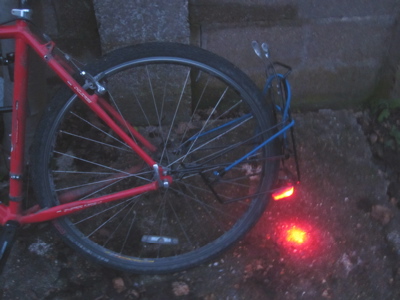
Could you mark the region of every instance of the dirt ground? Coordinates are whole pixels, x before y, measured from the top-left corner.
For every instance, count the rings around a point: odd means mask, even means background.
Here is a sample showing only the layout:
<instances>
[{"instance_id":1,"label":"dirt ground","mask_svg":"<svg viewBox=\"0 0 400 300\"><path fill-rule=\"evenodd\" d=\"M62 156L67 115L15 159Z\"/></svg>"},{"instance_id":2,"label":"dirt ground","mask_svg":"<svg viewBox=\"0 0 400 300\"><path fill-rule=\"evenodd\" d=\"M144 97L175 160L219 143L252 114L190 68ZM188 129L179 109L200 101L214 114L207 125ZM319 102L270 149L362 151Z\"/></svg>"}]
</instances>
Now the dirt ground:
<instances>
[{"instance_id":1,"label":"dirt ground","mask_svg":"<svg viewBox=\"0 0 400 300\"><path fill-rule=\"evenodd\" d=\"M395 188L399 183L390 168L384 168L375 162L376 150L371 151L371 131L368 117L362 113L355 114L349 111L323 111L295 115L296 129L302 179L294 195L288 200L272 202L254 229L239 243L214 260L192 269L174 274L153 276L136 275L110 270L94 264L77 255L60 241L52 232L49 224L34 225L24 229L16 243L8 263L0 279L0 299L202 299L206 300L223 299L381 299L400 299L400 269L398 256L400 252L400 215L397 205L400 195L396 194ZM298 245L287 240L287 230L294 228L302 229L306 232L304 244Z\"/></svg>"}]
</instances>

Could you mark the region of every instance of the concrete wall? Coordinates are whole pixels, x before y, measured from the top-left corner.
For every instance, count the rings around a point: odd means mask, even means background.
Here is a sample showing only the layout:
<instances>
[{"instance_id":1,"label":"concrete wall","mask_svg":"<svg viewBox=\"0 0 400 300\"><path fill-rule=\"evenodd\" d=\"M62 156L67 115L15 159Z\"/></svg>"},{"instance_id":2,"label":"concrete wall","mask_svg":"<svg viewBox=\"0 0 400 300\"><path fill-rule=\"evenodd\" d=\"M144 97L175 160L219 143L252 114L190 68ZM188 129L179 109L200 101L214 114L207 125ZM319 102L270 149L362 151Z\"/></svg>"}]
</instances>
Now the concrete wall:
<instances>
[{"instance_id":1,"label":"concrete wall","mask_svg":"<svg viewBox=\"0 0 400 300\"><path fill-rule=\"evenodd\" d=\"M192 43L219 54L236 64L261 86L264 79L261 63L252 50L250 44L252 40L266 41L270 46L271 57L290 65L294 68L291 78L294 92L294 107L303 109L356 107L370 97L381 97L400 96L400 73L399 69L400 53L399 20L400 0L338 0L334 1L312 0L176 0L169 1L159 0L148 1L138 0L70 0L66 1L43 0L38 2L41 8L44 30L49 33L61 47L79 58L95 56L121 46L134 43L159 40Z\"/></svg>"},{"instance_id":2,"label":"concrete wall","mask_svg":"<svg viewBox=\"0 0 400 300\"><path fill-rule=\"evenodd\" d=\"M81 59L87 58L95 56L100 56L101 52L101 47L100 38L97 26L97 21L94 13L93 0L70 0L66 1L52 0L42 0L34 2L41 7L35 7L34 14L42 14L42 30L52 37L60 48L72 55Z\"/></svg>"},{"instance_id":3,"label":"concrete wall","mask_svg":"<svg viewBox=\"0 0 400 300\"><path fill-rule=\"evenodd\" d=\"M172 41L184 43L189 43L190 33L188 19L188 4L187 0L154 0L150 1L134 0L126 1L104 0L93 0L101 41L102 49L104 53L116 48L132 44L150 41Z\"/></svg>"},{"instance_id":4,"label":"concrete wall","mask_svg":"<svg viewBox=\"0 0 400 300\"><path fill-rule=\"evenodd\" d=\"M312 0L251 0L247 1L231 0L190 0L190 18L192 33L192 42L229 59L247 72L257 83L261 84L261 70L259 61L253 54L249 43L254 39L269 43L273 59L290 64L294 69L291 79L294 91L295 106L299 108L341 108L358 106L366 99L378 91L383 95L392 84L386 84L385 89L377 89L383 85L379 78L393 79L393 66L398 64L398 56L393 49L397 48L392 41L394 36L399 34L396 24L400 10L400 0L338 0L334 1ZM388 59L388 52L392 53L392 58Z\"/></svg>"}]
</instances>

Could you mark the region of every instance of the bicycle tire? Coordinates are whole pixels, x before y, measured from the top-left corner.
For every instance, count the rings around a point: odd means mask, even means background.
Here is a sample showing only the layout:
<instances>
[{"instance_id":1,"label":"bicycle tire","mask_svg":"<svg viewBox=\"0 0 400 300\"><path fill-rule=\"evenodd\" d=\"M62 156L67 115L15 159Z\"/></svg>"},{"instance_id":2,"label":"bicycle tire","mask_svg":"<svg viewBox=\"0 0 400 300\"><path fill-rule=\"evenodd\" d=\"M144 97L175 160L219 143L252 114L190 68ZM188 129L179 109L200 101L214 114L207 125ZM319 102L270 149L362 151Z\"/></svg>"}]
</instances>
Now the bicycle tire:
<instances>
[{"instance_id":1,"label":"bicycle tire","mask_svg":"<svg viewBox=\"0 0 400 300\"><path fill-rule=\"evenodd\" d=\"M109 267L134 273L151 274L171 272L189 268L214 257L240 238L254 225L264 210L269 198L268 192L275 181L278 165L276 140L268 143L236 165L231 165L274 133L274 117L272 105L265 100L256 86L245 74L225 59L196 47L172 43L147 43L117 50L87 68L107 89L107 101L144 136L160 150L150 154L175 179L168 188L90 208L52 221L55 228L64 241L79 252ZM68 190L83 192L83 184L89 189L73 201L102 195L155 180L151 167L141 163L137 155L116 137L69 89L65 88L56 95L44 114L37 131L33 153L32 166L34 185L41 207L51 207L64 201Z\"/></svg>"}]
</instances>

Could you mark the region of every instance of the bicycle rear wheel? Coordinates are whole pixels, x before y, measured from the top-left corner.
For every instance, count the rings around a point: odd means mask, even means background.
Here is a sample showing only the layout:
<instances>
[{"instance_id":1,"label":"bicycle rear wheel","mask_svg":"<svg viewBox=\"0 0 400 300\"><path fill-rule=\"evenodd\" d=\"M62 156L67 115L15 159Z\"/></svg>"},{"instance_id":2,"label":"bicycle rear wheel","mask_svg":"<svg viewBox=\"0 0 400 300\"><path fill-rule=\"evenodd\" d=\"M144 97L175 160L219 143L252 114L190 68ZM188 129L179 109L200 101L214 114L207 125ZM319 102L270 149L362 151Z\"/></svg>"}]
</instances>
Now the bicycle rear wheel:
<instances>
[{"instance_id":1,"label":"bicycle rear wheel","mask_svg":"<svg viewBox=\"0 0 400 300\"><path fill-rule=\"evenodd\" d=\"M155 151L145 150L174 179L170 187L94 207L52 221L57 231L67 243L82 253L113 268L140 273L158 273L176 271L196 265L216 255L233 243L251 228L261 215L269 198L268 192L274 182L277 170L276 142L272 141L259 149L253 150L274 133L274 116L272 110L250 79L226 60L201 49L185 45L164 43L150 43L118 50L87 69L108 89L104 98L122 117L121 126L130 134L129 123L155 147ZM33 161L34 185L43 208L63 203L97 197L145 184L155 180L153 167L148 165L73 94L67 89L57 95L44 116L38 130Z\"/></svg>"}]
</instances>

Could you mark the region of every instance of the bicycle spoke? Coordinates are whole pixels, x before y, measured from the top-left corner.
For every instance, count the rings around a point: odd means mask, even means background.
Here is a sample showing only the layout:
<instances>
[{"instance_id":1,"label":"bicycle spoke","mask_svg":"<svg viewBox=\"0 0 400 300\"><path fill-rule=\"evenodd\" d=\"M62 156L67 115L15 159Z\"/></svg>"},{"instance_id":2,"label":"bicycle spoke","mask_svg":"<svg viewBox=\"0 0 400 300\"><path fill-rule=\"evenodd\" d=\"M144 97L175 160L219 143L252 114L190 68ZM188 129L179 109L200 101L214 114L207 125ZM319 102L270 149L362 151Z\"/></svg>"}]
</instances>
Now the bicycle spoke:
<instances>
[{"instance_id":1,"label":"bicycle spoke","mask_svg":"<svg viewBox=\"0 0 400 300\"><path fill-rule=\"evenodd\" d=\"M140 196L138 196L125 200L115 203L114 203L108 207L99 211L96 213L92 214L87 217L83 218L78 221L73 222L74 225L77 225L92 219L117 207L122 205L126 202L136 198Z\"/></svg>"},{"instance_id":2,"label":"bicycle spoke","mask_svg":"<svg viewBox=\"0 0 400 300\"><path fill-rule=\"evenodd\" d=\"M196 105L191 116L189 122L188 120L188 124L192 124L190 123L193 122L194 119L196 114L197 114L199 107L202 102L204 95L209 83L210 78L207 75L207 80L203 88L199 97L196 101ZM186 126L184 133L182 135L181 139L180 144L183 144L183 140L187 137L186 136L189 126Z\"/></svg>"},{"instance_id":3,"label":"bicycle spoke","mask_svg":"<svg viewBox=\"0 0 400 300\"><path fill-rule=\"evenodd\" d=\"M97 166L107 169L112 170L118 173L123 173L127 175L131 175L130 174L124 171L120 170L107 166L103 164L99 164L92 161L91 161L81 158L69 154L56 151L54 151L54 153L71 158L87 163Z\"/></svg>"},{"instance_id":4,"label":"bicycle spoke","mask_svg":"<svg viewBox=\"0 0 400 300\"><path fill-rule=\"evenodd\" d=\"M92 231L91 233L87 235L87 237L91 237L91 236L110 222L118 215L125 210L125 208L129 206L130 203L128 203L120 209L120 210L115 213L99 226L93 230Z\"/></svg>"},{"instance_id":5,"label":"bicycle spoke","mask_svg":"<svg viewBox=\"0 0 400 300\"><path fill-rule=\"evenodd\" d=\"M218 100L216 104L212 109L211 113L209 114L208 118L201 129L198 134L199 135L203 132L209 121L211 117L219 105L226 93L228 89L228 87L226 87L226 88L222 93L222 94ZM191 149L196 142L198 138L198 135L196 138L189 149L186 155L182 158L182 163L186 158L191 152Z\"/></svg>"},{"instance_id":6,"label":"bicycle spoke","mask_svg":"<svg viewBox=\"0 0 400 300\"><path fill-rule=\"evenodd\" d=\"M222 207L213 206L215 205L208 204L201 200L196 197L198 196L191 196L179 191L175 189L173 189L175 192L180 193L185 196L192 200L204 208L208 210L213 211L219 215L222 216L232 217L232 216L228 214L226 210L221 206ZM192 188L199 189L201 189L197 187L189 184L183 184ZM211 194L211 191L205 190L207 193ZM245 203L244 203L244 204L248 205Z\"/></svg>"},{"instance_id":7,"label":"bicycle spoke","mask_svg":"<svg viewBox=\"0 0 400 300\"><path fill-rule=\"evenodd\" d=\"M200 218L199 217L198 212L196 212L191 201L188 197L184 196L184 201L189 208L191 213L193 217L196 221L196 223L200 224L201 222ZM202 231L202 234L204 238L207 238L208 234L204 227L203 226L199 226L200 231ZM178 185L178 187L181 193L184 194L180 185ZM196 197L195 194L194 195L190 189L189 191L191 192L192 196L192 197ZM206 212L210 215L211 215L207 209ZM198 201L200 200L198 199L197 199ZM218 222L218 219L217 220Z\"/></svg>"},{"instance_id":8,"label":"bicycle spoke","mask_svg":"<svg viewBox=\"0 0 400 300\"><path fill-rule=\"evenodd\" d=\"M180 221L179 217L174 208L170 202L168 202L172 210L176 220L181 230L185 237L187 242L192 246L194 246L193 245L185 229L185 227Z\"/></svg>"},{"instance_id":9,"label":"bicycle spoke","mask_svg":"<svg viewBox=\"0 0 400 300\"><path fill-rule=\"evenodd\" d=\"M188 80L189 80L190 72L188 71L181 91L177 106L173 115L172 121L166 138L167 142L170 138L170 134L171 136L172 129L175 123L176 117L182 101L184 92L186 88ZM161 155L161 160L163 160L163 158L166 152L166 148L167 144L165 144L164 148Z\"/></svg>"},{"instance_id":10,"label":"bicycle spoke","mask_svg":"<svg viewBox=\"0 0 400 300\"><path fill-rule=\"evenodd\" d=\"M177 163L178 161L182 163L186 158L188 155L192 154L197 151L201 149L205 146L217 140L227 134L231 131L237 128L249 120L246 120L235 126L215 137L209 140L208 140L203 144L192 150L191 147L188 151L184 156L178 159L169 165L171 165ZM192 148L195 143L197 139L196 137L196 139L192 144Z\"/></svg>"},{"instance_id":11,"label":"bicycle spoke","mask_svg":"<svg viewBox=\"0 0 400 300\"><path fill-rule=\"evenodd\" d=\"M132 220L130 222L129 228L127 234L126 233L124 241L119 251L119 254L122 254L124 252L125 246L131 233L133 226L136 220L136 211L134 214L134 218L132 218Z\"/></svg>"},{"instance_id":12,"label":"bicycle spoke","mask_svg":"<svg viewBox=\"0 0 400 300\"><path fill-rule=\"evenodd\" d=\"M79 119L85 123L89 125L93 128L107 136L107 137L112 139L117 142L123 145L127 148L130 149L130 147L126 144L120 140L116 138L110 134L101 129L97 126L96 126L90 122L76 114L77 113L70 112L71 114ZM60 132L62 132L61 130Z\"/></svg>"},{"instance_id":13,"label":"bicycle spoke","mask_svg":"<svg viewBox=\"0 0 400 300\"><path fill-rule=\"evenodd\" d=\"M58 175L66 175L64 174L73 175L80 175L97 176L101 176L105 175L110 176L116 173L114 172L90 172L78 171L60 170L53 170L52 173Z\"/></svg>"},{"instance_id":14,"label":"bicycle spoke","mask_svg":"<svg viewBox=\"0 0 400 300\"><path fill-rule=\"evenodd\" d=\"M115 148L119 150L128 152L132 150L128 149L126 149L109 144L92 139L87 138L82 136L79 136L75 134L64 131L60 131L60 133L76 137L77 138L78 138L92 142L96 144L103 145L110 147Z\"/></svg>"},{"instance_id":15,"label":"bicycle spoke","mask_svg":"<svg viewBox=\"0 0 400 300\"><path fill-rule=\"evenodd\" d=\"M157 118L158 124L161 124L161 120L160 115L158 111L156 100L152 83L150 73L149 75L149 70L147 66L146 67L146 72L149 86L151 94L154 107L156 116Z\"/></svg>"},{"instance_id":16,"label":"bicycle spoke","mask_svg":"<svg viewBox=\"0 0 400 300\"><path fill-rule=\"evenodd\" d=\"M103 246L105 246L113 239L114 235L118 232L122 225L125 221L131 212L132 212L133 208L133 204L132 207L126 212L124 217L123 218L119 223L114 229L111 233L107 240L103 243Z\"/></svg>"},{"instance_id":17,"label":"bicycle spoke","mask_svg":"<svg viewBox=\"0 0 400 300\"><path fill-rule=\"evenodd\" d=\"M114 99L114 98L110 92L108 94L111 101L119 115L121 117L120 120L122 120L123 125L125 129L129 134L131 139L137 143L137 142L134 136L131 131L128 123L124 117L123 116L119 107L119 106ZM134 95L135 98L135 93L133 93ZM130 150L132 149L129 146Z\"/></svg>"},{"instance_id":18,"label":"bicycle spoke","mask_svg":"<svg viewBox=\"0 0 400 300\"><path fill-rule=\"evenodd\" d=\"M192 190L193 189L187 189L191 192L191 197L189 196L180 189L181 193L186 195L185 198L187 202L190 202L190 199L196 199L196 204L200 204L201 206L207 214L209 218L210 219L214 221L214 223L218 224L221 229L225 226L221 223L221 217L225 215L226 216L233 217L229 215L224 211L220 210L215 211L215 206L209 205L211 206L207 206L205 202L200 200ZM211 212L213 209L214 213ZM219 217L217 219L216 215L217 216ZM189 186L191 185L187 185L185 186Z\"/></svg>"}]
</instances>

